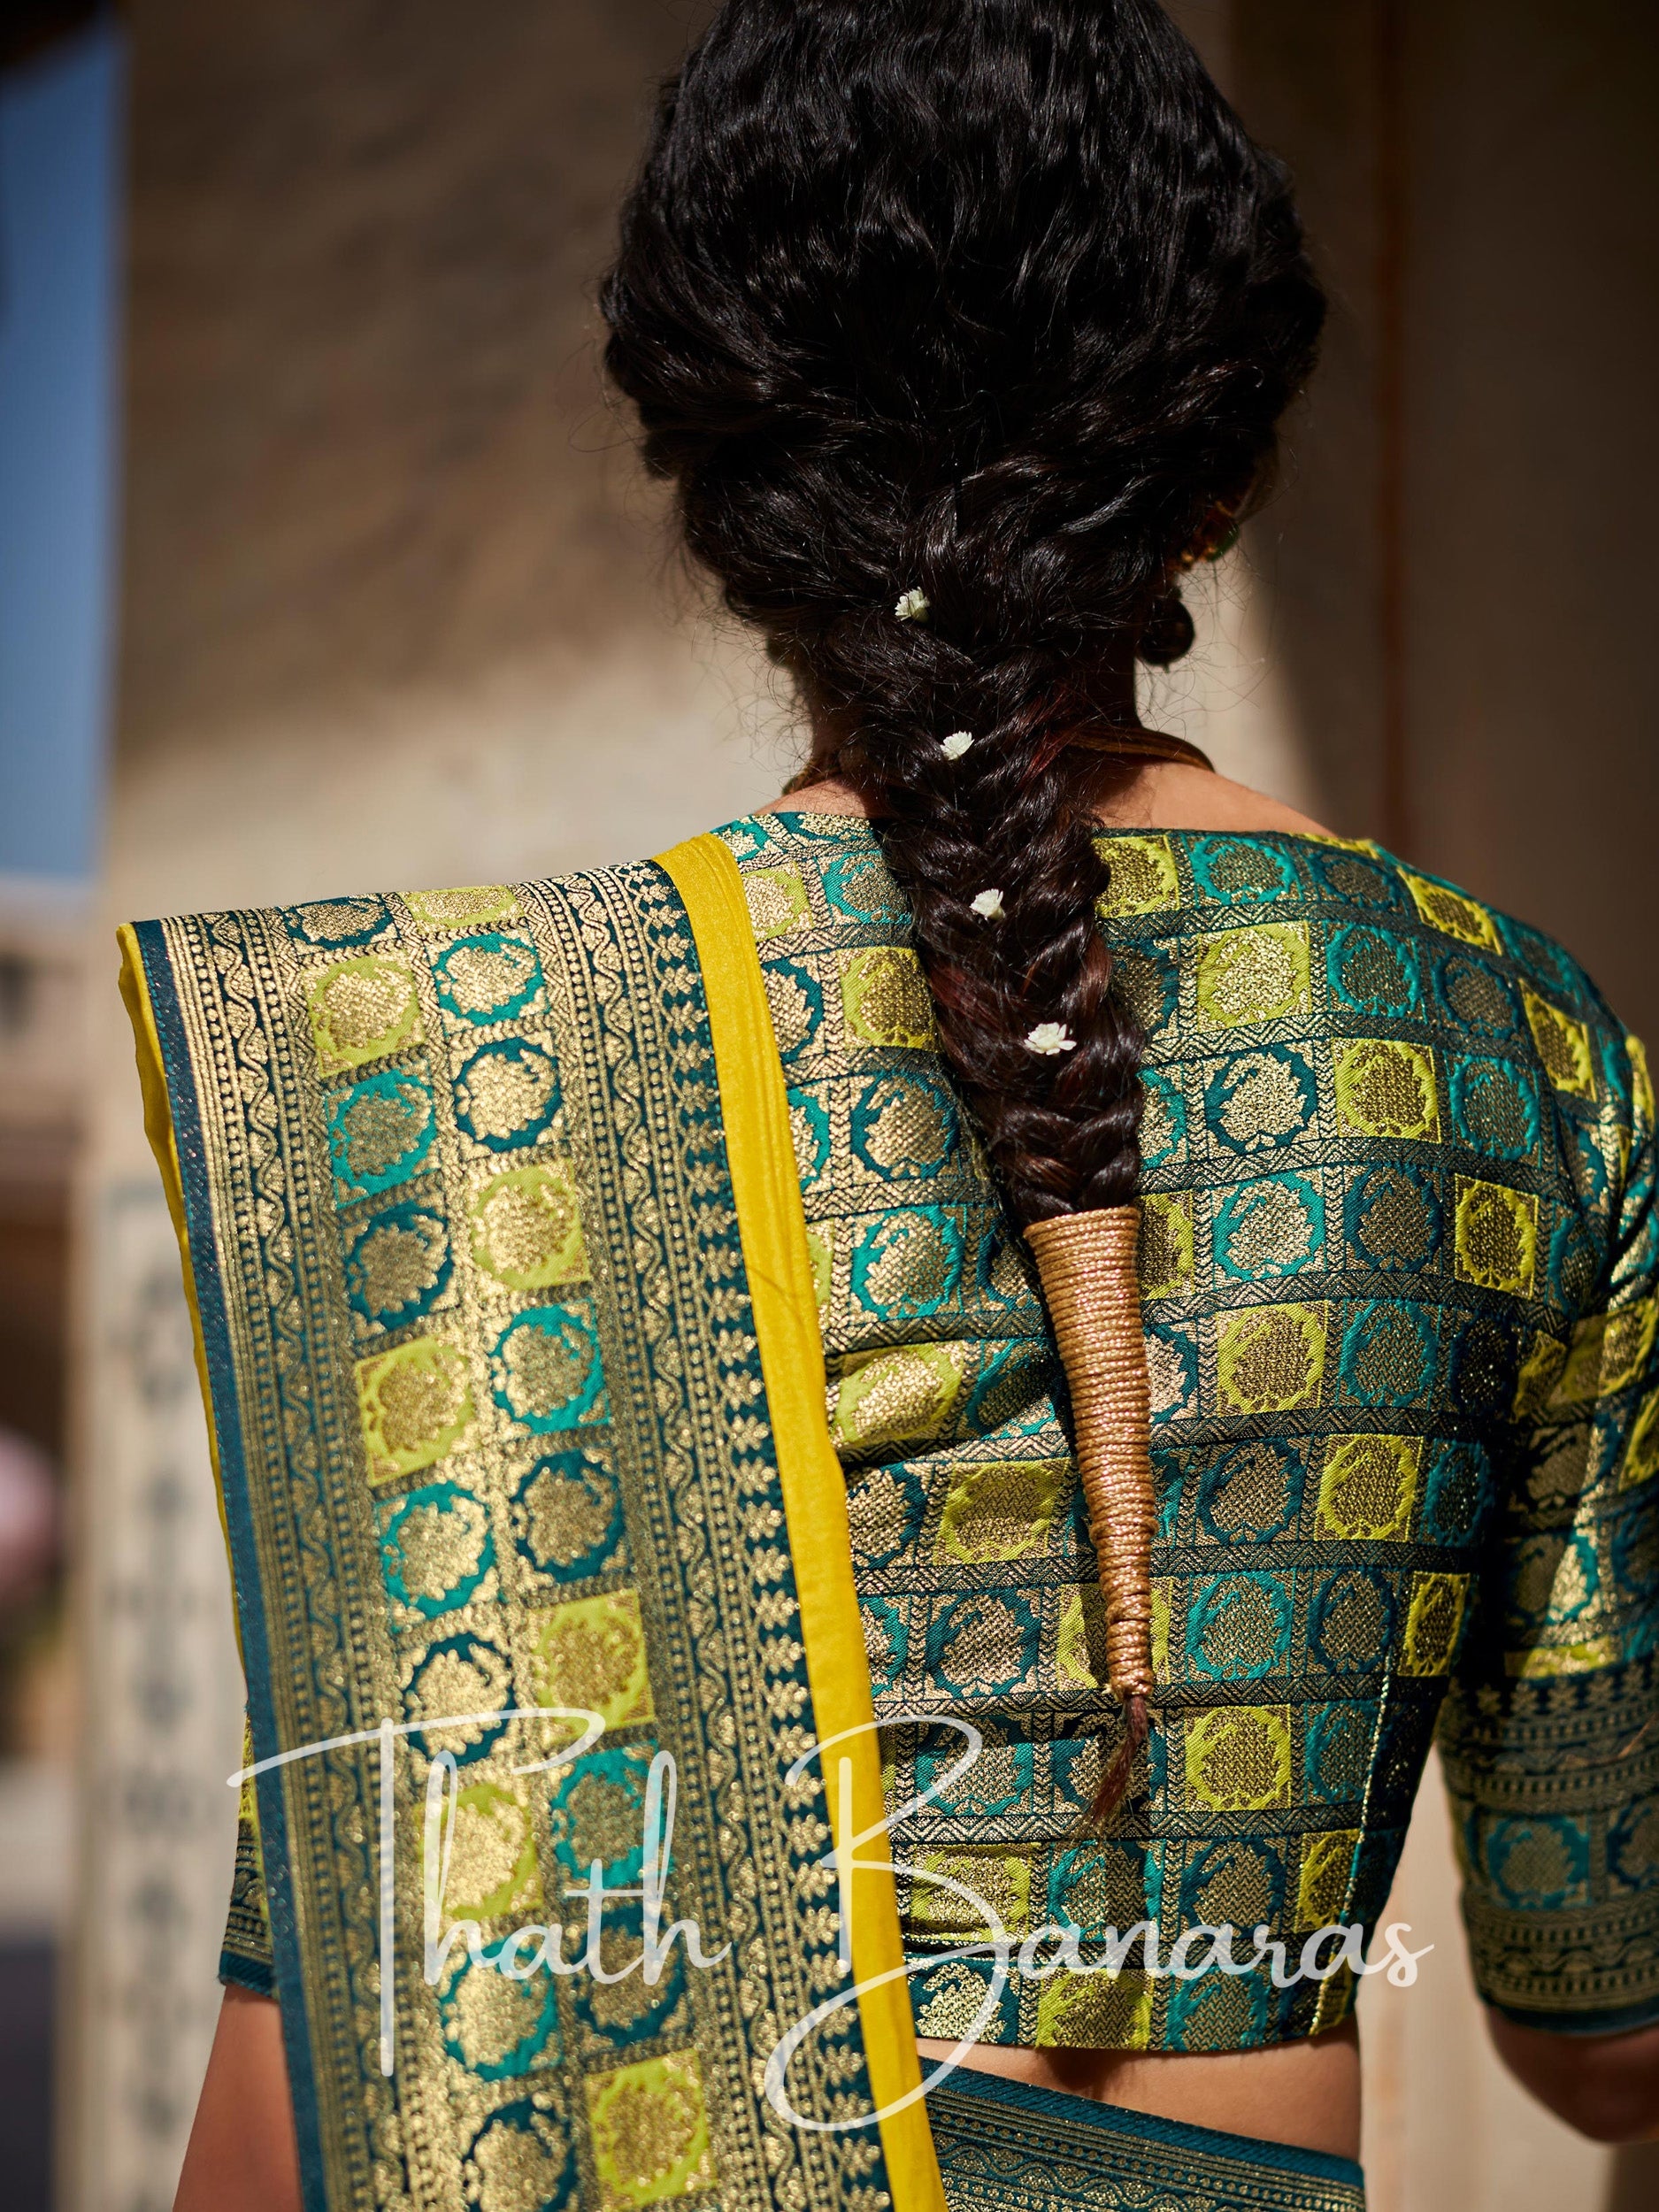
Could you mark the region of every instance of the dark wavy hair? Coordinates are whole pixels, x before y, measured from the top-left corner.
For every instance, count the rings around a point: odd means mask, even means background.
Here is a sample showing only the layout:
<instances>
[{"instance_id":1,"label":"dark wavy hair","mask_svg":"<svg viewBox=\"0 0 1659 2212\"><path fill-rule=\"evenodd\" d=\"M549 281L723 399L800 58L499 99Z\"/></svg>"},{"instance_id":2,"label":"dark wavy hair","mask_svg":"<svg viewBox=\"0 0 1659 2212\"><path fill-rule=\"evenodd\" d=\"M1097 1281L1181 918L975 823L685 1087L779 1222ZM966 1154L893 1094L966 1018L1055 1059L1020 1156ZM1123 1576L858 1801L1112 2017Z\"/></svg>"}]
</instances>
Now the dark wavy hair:
<instances>
[{"instance_id":1,"label":"dark wavy hair","mask_svg":"<svg viewBox=\"0 0 1659 2212\"><path fill-rule=\"evenodd\" d=\"M1282 167L1250 141L1186 42L1152 0L728 0L662 96L603 297L609 375L638 409L648 467L674 484L686 544L797 682L817 731L812 772L838 774L861 795L910 905L943 1049L1018 1223L1130 1202L1137 1187L1141 1038L1094 918L1110 866L1091 833L1103 772L1133 707L1133 657L1168 664L1193 639L1176 583L1183 561L1263 495L1280 414L1311 368L1324 311ZM1043 1020L1064 1022L1077 1049L1044 1057L1024 1040ZM984 888L1002 889L1007 918L989 925L970 904ZM925 595L926 619L898 619L895 602L911 589ZM941 740L962 729L974 743L953 760Z\"/></svg>"}]
</instances>

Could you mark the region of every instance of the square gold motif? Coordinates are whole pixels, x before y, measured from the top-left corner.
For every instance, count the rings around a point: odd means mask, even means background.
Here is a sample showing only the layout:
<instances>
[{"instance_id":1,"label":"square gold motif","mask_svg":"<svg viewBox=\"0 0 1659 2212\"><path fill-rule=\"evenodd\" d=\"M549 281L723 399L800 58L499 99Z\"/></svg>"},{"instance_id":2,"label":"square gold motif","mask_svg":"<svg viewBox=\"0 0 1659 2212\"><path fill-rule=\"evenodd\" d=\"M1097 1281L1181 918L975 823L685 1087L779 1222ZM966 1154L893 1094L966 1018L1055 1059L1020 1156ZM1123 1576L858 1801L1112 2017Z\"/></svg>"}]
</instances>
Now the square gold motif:
<instances>
[{"instance_id":1,"label":"square gold motif","mask_svg":"<svg viewBox=\"0 0 1659 2212\"><path fill-rule=\"evenodd\" d=\"M1523 996L1529 1025L1540 1056L1554 1088L1591 1101L1597 1095L1589 1033L1586 1025L1559 1010L1530 988L1523 987Z\"/></svg>"},{"instance_id":2,"label":"square gold motif","mask_svg":"<svg viewBox=\"0 0 1659 2212\"><path fill-rule=\"evenodd\" d=\"M1533 1290L1536 1268L1539 1202L1536 1196L1479 1179L1461 1176L1457 1178L1455 1229L1456 1278L1516 1296L1531 1297Z\"/></svg>"}]
</instances>

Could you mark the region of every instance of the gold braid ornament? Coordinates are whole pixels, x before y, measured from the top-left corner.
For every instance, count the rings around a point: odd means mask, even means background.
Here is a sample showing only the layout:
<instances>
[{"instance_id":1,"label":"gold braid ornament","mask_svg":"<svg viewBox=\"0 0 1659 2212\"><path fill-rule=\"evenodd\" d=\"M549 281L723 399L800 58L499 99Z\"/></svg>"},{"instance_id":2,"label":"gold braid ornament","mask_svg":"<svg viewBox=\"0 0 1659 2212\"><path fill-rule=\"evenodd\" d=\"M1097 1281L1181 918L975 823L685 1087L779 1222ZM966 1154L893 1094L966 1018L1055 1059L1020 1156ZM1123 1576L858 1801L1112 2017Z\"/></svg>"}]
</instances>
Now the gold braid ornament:
<instances>
[{"instance_id":1,"label":"gold braid ornament","mask_svg":"<svg viewBox=\"0 0 1659 2212\"><path fill-rule=\"evenodd\" d=\"M1148 1734L1147 1703L1155 1688L1151 1640L1150 1554L1156 1516L1149 1455L1150 1396L1142 1329L1137 1262L1141 1209L1133 1203L1036 1221L1026 1227L1065 1374L1072 1409L1074 1444L1104 1600L1109 1686L1124 1704L1128 1726L1123 1746L1103 1777L1092 1809L1103 1818L1121 1795L1136 1750Z\"/></svg>"}]
</instances>

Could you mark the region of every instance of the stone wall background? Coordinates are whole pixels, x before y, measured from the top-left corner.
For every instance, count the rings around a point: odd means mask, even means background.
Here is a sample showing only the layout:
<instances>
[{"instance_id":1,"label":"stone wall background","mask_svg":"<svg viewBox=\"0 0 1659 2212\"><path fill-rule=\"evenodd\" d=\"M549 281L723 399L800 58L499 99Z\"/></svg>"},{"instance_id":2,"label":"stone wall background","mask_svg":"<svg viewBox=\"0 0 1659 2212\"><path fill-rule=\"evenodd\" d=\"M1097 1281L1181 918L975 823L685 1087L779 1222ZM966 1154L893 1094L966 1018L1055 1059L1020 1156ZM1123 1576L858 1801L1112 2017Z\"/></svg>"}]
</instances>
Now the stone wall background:
<instances>
[{"instance_id":1,"label":"stone wall background","mask_svg":"<svg viewBox=\"0 0 1659 2212\"><path fill-rule=\"evenodd\" d=\"M775 793L791 759L786 718L750 649L712 621L666 554L658 497L641 483L595 377L591 292L656 77L679 53L703 0L493 0L487 10L382 0L134 0L125 583L118 736L103 918L317 896L346 888L537 875L653 850ZM1250 124L1290 158L1335 303L1325 372L1291 439L1286 496L1202 590L1200 653L1153 690L1157 711L1238 772L1354 833L1376 833L1573 942L1627 1016L1659 1036L1647 888L1655 798L1640 610L1652 560L1655 175L1644 136L1656 59L1647 12L1589 0L1568 14L1536 0L1187 0L1177 8ZM74 2212L160 2212L169 2202L215 2011L219 1904L228 1881L239 1696L227 1591L199 1419L164 1383L182 1313L107 952L96 970L92 1140L82 1183L79 1610L86 1682L81 1901L65 2147ZM1414 1828L1394 1913L1438 1946L1416 1991L1378 1998L1368 2030L1368 2158L1377 2212L1592 2212L1646 2200L1635 2154L1622 2170L1530 2107L1489 2061L1461 1956L1445 1817L1431 1787ZM1383 240L1390 204L1399 253L1392 324Z\"/></svg>"}]
</instances>

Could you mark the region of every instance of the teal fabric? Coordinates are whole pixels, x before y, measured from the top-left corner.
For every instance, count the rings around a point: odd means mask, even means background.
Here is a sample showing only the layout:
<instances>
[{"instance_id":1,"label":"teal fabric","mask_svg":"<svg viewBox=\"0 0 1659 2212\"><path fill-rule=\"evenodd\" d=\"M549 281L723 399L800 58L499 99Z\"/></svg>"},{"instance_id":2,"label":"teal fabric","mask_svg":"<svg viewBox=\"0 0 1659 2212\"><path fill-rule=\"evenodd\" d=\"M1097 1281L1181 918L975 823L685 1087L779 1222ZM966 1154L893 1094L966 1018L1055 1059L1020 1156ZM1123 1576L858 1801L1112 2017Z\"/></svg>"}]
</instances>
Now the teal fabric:
<instances>
[{"instance_id":1,"label":"teal fabric","mask_svg":"<svg viewBox=\"0 0 1659 2212\"><path fill-rule=\"evenodd\" d=\"M949 2212L1364 2212L1363 2171L1350 2161L1163 2119L963 2069L928 2098L928 2105Z\"/></svg>"}]
</instances>

